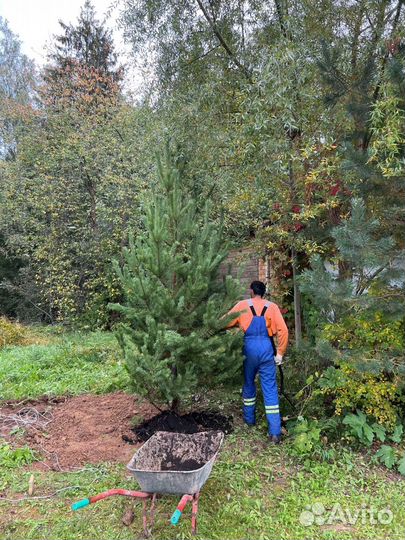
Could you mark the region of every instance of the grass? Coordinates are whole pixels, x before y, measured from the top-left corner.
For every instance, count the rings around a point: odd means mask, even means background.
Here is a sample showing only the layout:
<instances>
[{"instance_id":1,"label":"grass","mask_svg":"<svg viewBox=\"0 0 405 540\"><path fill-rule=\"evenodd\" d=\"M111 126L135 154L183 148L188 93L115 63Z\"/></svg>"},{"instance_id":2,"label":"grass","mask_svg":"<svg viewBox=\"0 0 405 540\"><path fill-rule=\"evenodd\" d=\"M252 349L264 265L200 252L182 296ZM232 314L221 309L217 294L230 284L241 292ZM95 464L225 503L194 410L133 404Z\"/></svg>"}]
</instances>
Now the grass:
<instances>
[{"instance_id":1,"label":"grass","mask_svg":"<svg viewBox=\"0 0 405 540\"><path fill-rule=\"evenodd\" d=\"M199 538L226 539L268 538L293 539L355 539L404 538L405 518L403 511L405 500L405 484L382 469L370 466L358 455L343 450L334 463L301 462L285 453L285 446L275 447L264 445L264 433L260 430L246 430L242 428L228 438L201 496L199 514ZM18 538L35 539L131 539L142 537L141 503L118 497L108 499L74 513L69 509L72 502L113 487L136 488L133 478L128 478L124 466L101 464L97 466L89 466L76 473L35 472L36 495L48 494L65 487L71 488L47 500L24 501L15 503L0 501L0 538L14 540ZM392 522L386 525L370 523L368 519L362 522L361 514L355 525L333 521L329 524L307 526L300 523L300 514L316 503L323 504L327 518L336 504L340 502L343 512L374 508L378 511L389 506L393 514ZM187 508L178 526L174 528L168 523L180 497L165 496L157 501L157 514L152 539L190 538L190 508ZM31 468L5 469L0 473L0 489L3 497L17 498L27 491ZM125 509L133 503L135 510L135 522L127 528L120 522Z\"/></svg>"},{"instance_id":2,"label":"grass","mask_svg":"<svg viewBox=\"0 0 405 540\"><path fill-rule=\"evenodd\" d=\"M254 430L240 427L227 438L207 484L203 488L199 512L199 538L239 540L275 538L286 539L401 539L405 537L405 481L387 470L370 464L369 458L342 448L337 449L333 460L329 462L298 458L292 454L288 442L276 447L266 444L264 418ZM87 466L77 472L40 472L35 467L27 449L17 453L4 448L0 465L0 526L0 539L15 540L22 538L29 540L51 539L132 539L142 537L141 503L119 497L111 498L76 512L70 510L71 503L93 494L115 487L137 488L134 479L128 477L125 465L107 463ZM114 337L109 333L75 334L57 334L47 331L43 335L48 344L9 347L0 350L0 392L3 399L34 398L44 394L55 396L87 392L102 393L126 388L128 381ZM176 529L170 525L169 520L180 497L165 496L158 500L153 539L191 538L189 506ZM239 390L207 393L198 405L206 406L207 399L213 407L239 407ZM371 509L378 511L388 507L394 515L390 524L373 523L365 512ZM35 477L35 496L43 496L67 488L48 499L36 499L13 502L4 499L19 499L26 495L31 474ZM135 522L126 528L120 520L128 505L135 505ZM342 514L336 511L338 502L345 518L359 514L355 523L342 523ZM300 521L302 515L318 522L309 526Z\"/></svg>"},{"instance_id":3,"label":"grass","mask_svg":"<svg viewBox=\"0 0 405 540\"><path fill-rule=\"evenodd\" d=\"M42 396L77 395L88 392L100 394L126 388L128 381L127 373L123 365L115 338L112 334L104 332L96 332L89 334L76 333L63 335L49 335L50 343L24 346L9 346L0 350L0 399L4 400L34 398Z\"/></svg>"}]
</instances>

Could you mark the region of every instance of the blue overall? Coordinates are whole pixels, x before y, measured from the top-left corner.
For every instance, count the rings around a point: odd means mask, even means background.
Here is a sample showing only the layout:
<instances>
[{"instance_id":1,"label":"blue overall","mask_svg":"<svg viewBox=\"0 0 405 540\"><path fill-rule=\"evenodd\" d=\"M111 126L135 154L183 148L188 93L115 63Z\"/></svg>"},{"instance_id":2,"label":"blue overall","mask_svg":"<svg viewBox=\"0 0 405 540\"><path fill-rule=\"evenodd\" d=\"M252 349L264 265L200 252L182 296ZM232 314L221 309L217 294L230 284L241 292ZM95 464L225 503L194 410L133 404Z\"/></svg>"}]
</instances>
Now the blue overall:
<instances>
[{"instance_id":1,"label":"blue overall","mask_svg":"<svg viewBox=\"0 0 405 540\"><path fill-rule=\"evenodd\" d=\"M264 315L269 304L265 305L261 314L258 317L251 301L248 302L253 315L252 321L245 333L243 353L245 358L244 361L244 382L242 394L243 400L243 417L246 424L255 425L256 399L256 393L255 376L259 373L264 401L266 416L268 423L269 435L281 435L281 423L276 375L276 367L274 357L275 351L273 339L269 337L266 321Z\"/></svg>"}]
</instances>

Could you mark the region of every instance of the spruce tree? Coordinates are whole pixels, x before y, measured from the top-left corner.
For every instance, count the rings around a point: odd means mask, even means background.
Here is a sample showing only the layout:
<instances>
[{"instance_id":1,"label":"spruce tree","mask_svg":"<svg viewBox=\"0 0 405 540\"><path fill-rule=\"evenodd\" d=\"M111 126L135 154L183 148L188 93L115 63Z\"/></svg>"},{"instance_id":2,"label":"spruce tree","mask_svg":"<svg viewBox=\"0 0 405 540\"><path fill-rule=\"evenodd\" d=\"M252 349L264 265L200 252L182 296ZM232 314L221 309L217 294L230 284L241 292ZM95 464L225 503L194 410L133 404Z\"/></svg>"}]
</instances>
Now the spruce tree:
<instances>
[{"instance_id":1,"label":"spruce tree","mask_svg":"<svg viewBox=\"0 0 405 540\"><path fill-rule=\"evenodd\" d=\"M94 68L101 74L111 76L114 80L119 81L122 79L123 73L122 67L117 66L117 55L114 50L114 46L111 31L105 27L105 21L101 22L97 20L94 8L90 0L86 0L81 9L76 25L68 24L58 21L63 32L60 36L55 36L55 46L53 52L50 53L49 58L53 62L53 67L48 67L48 75L52 76L57 69L74 68L76 61L88 67Z\"/></svg>"},{"instance_id":2,"label":"spruce tree","mask_svg":"<svg viewBox=\"0 0 405 540\"><path fill-rule=\"evenodd\" d=\"M43 75L45 85L41 93L42 99L48 106L52 106L58 109L84 101L88 106L88 112L92 113L93 108L109 97L113 102L117 99L124 74L122 66L118 65L118 61L111 32L105 25L105 21L101 22L97 20L94 8L90 0L86 0L82 8L76 24L66 24L59 20L62 31L60 35L54 37L54 47L48 56L49 64L45 67Z\"/></svg>"},{"instance_id":3,"label":"spruce tree","mask_svg":"<svg viewBox=\"0 0 405 540\"><path fill-rule=\"evenodd\" d=\"M224 282L219 278L219 268L228 254L221 227L210 221L208 204L199 212L196 201L184 186L182 168L167 145L164 155L157 159L158 185L145 210L145 232L136 239L130 235L129 247L124 250L124 266L115 265L125 296L125 303L111 306L123 315L125 322L119 327L118 336L135 391L155 403L166 403L174 410L178 409L182 398L203 383L225 382L241 371L241 335L222 331L231 317L226 314L240 296L240 283L228 276Z\"/></svg>"},{"instance_id":4,"label":"spruce tree","mask_svg":"<svg viewBox=\"0 0 405 540\"><path fill-rule=\"evenodd\" d=\"M322 358L338 362L343 359L361 371L378 372L382 370L405 373L405 366L402 334L403 316L405 304L404 288L405 278L405 271L403 267L403 255L399 251L393 237L382 236L380 222L369 215L362 199L352 199L351 215L332 231L336 249L336 259L327 262L318 255L311 260L312 269L304 271L301 280L301 290L308 295L320 314L322 323L318 335L317 348ZM347 272L344 276L338 270L338 264L342 259L347 263Z\"/></svg>"}]
</instances>

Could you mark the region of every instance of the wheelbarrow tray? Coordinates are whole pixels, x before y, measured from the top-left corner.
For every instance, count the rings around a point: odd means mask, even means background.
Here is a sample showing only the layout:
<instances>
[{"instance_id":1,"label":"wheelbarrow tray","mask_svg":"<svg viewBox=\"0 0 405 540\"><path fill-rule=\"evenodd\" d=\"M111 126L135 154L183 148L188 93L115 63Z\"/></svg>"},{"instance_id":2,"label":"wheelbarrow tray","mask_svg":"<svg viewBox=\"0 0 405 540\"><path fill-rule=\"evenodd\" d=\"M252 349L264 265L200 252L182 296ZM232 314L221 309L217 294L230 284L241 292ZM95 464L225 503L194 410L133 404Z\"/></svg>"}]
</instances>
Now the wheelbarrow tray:
<instances>
[{"instance_id":1,"label":"wheelbarrow tray","mask_svg":"<svg viewBox=\"0 0 405 540\"><path fill-rule=\"evenodd\" d=\"M210 475L213 465L223 441L224 435L221 431L211 431L192 434L183 434L159 431L155 433L133 456L127 467L130 472L138 481L143 491L151 493L192 494L198 493ZM172 470L180 461L179 470ZM194 463L197 468L192 468ZM171 470L161 470L167 468ZM187 468L192 470L183 470Z\"/></svg>"}]
</instances>

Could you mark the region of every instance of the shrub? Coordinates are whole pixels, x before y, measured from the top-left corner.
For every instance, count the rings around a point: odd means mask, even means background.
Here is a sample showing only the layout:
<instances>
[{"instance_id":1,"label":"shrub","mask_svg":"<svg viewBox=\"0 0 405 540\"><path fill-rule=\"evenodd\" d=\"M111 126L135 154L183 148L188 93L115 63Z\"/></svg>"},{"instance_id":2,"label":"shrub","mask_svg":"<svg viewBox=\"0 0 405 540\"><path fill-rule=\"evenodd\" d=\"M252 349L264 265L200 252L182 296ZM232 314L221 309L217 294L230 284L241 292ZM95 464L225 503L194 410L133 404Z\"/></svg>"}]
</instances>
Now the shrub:
<instances>
[{"instance_id":1,"label":"shrub","mask_svg":"<svg viewBox=\"0 0 405 540\"><path fill-rule=\"evenodd\" d=\"M326 324L321 333L321 339L329 342L339 349L344 350L360 349L370 351L390 351L401 352L404 348L404 334L402 329L403 321L399 320L389 321L385 321L382 312L373 313L365 312L356 317L351 316L347 316L337 323L330 324Z\"/></svg>"},{"instance_id":2,"label":"shrub","mask_svg":"<svg viewBox=\"0 0 405 540\"><path fill-rule=\"evenodd\" d=\"M379 424L389 428L397 423L400 413L400 405L404 400L401 390L399 377L394 377L390 381L384 373L374 374L367 372L359 372L347 363L342 362L339 367L329 367L323 374L318 382L322 394L332 397L336 415L340 415L359 410L371 417Z\"/></svg>"},{"instance_id":3,"label":"shrub","mask_svg":"<svg viewBox=\"0 0 405 540\"><path fill-rule=\"evenodd\" d=\"M11 345L19 345L24 343L27 337L26 329L21 325L19 323L13 322L4 317L0 317L0 347Z\"/></svg>"},{"instance_id":4,"label":"shrub","mask_svg":"<svg viewBox=\"0 0 405 540\"><path fill-rule=\"evenodd\" d=\"M289 431L293 438L293 449L299 454L303 455L312 453L316 447L321 443L321 429L318 420L314 419L309 419L299 416L297 421L289 424Z\"/></svg>"}]
</instances>

